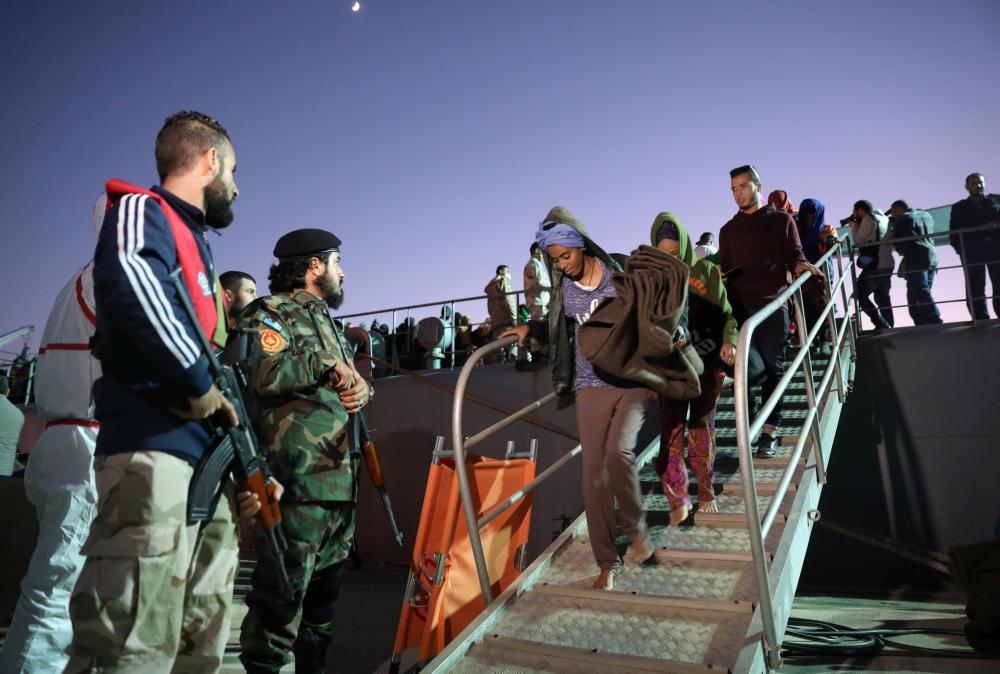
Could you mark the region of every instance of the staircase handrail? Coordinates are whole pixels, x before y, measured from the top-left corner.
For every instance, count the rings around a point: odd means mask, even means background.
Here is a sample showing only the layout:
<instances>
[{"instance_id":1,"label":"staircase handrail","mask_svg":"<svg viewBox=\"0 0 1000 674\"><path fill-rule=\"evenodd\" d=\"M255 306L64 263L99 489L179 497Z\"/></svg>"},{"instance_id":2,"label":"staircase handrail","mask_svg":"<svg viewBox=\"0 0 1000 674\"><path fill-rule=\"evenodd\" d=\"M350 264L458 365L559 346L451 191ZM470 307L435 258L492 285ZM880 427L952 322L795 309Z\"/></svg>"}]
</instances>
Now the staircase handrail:
<instances>
[{"instance_id":1,"label":"staircase handrail","mask_svg":"<svg viewBox=\"0 0 1000 674\"><path fill-rule=\"evenodd\" d=\"M845 317L838 328L833 311L839 289L845 308L849 309L841 249L842 244L838 240L815 264L818 269L829 269L830 260L837 259L838 277L835 286L827 274L822 276L827 298L812 329L805 329L802 288L816 276L811 270L799 275L785 291L746 320L740 329L735 367L734 388L737 444L755 581L768 661L773 670L780 666L780 641L778 637L764 540L771 527L786 493L808 438L812 438L817 482L823 484L826 479L819 425L820 405L836 374L838 378L840 400L847 394L842 361L845 341L849 346L852 364L856 357L856 337L852 322ZM757 500L751 441L760 431L801 365L803 369L808 403L808 412L795 447L782 475L763 520ZM750 383L748 379L750 345L754 330L793 299L799 338L799 351L785 371L771 396L765 400L752 423L749 419L749 401ZM815 385L809 348L822 330L829 330L834 337L831 357L817 390Z\"/></svg>"},{"instance_id":2,"label":"staircase handrail","mask_svg":"<svg viewBox=\"0 0 1000 674\"><path fill-rule=\"evenodd\" d=\"M551 402L557 396L551 392L477 434L468 438L463 435L462 414L466 387L476 364L487 354L513 344L518 340L512 336L499 339L481 347L472 353L460 372L455 388L452 412L452 442L455 460L455 469L471 547L485 607L493 601L492 591L479 530L532 491L571 459L581 453L581 446L577 446L527 485L510 496L478 520L471 493L465 461L465 448L479 442L522 417L531 411Z\"/></svg>"}]
</instances>

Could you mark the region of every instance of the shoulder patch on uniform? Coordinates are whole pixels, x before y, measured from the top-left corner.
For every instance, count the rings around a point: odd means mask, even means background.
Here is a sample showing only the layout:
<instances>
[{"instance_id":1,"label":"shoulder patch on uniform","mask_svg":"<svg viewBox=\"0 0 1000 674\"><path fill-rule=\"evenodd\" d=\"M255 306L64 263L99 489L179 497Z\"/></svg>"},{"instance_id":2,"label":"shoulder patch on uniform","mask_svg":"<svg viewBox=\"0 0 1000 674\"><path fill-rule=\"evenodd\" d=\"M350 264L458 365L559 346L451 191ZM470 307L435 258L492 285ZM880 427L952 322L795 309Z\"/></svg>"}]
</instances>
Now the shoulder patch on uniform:
<instances>
[{"instance_id":1,"label":"shoulder patch on uniform","mask_svg":"<svg viewBox=\"0 0 1000 674\"><path fill-rule=\"evenodd\" d=\"M285 348L286 344L285 338L281 334L274 330L269 328L265 328L259 332L262 350L267 353L275 353L280 351Z\"/></svg>"}]
</instances>

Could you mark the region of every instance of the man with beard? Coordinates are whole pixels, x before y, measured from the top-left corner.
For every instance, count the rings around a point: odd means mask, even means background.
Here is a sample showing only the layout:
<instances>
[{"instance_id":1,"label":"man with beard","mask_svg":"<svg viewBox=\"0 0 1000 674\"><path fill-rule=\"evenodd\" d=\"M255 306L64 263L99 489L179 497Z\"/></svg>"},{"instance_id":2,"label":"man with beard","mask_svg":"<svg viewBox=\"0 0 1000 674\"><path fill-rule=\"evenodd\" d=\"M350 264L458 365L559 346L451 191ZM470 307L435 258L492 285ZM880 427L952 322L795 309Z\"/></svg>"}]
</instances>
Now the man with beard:
<instances>
[{"instance_id":1,"label":"man with beard","mask_svg":"<svg viewBox=\"0 0 1000 674\"><path fill-rule=\"evenodd\" d=\"M968 297L967 302L972 320L989 320L989 314L986 299L986 276L988 272L992 288L992 303L995 316L1000 319L1000 229L986 230L964 235L958 234L961 230L981 227L990 224L1000 228L1000 195L987 193L985 189L985 177L980 173L973 173L966 177L965 188L970 196L952 205L950 220L950 243L961 257L967 278Z\"/></svg>"},{"instance_id":2,"label":"man with beard","mask_svg":"<svg viewBox=\"0 0 1000 674\"><path fill-rule=\"evenodd\" d=\"M248 611L241 630L241 660L248 673L279 672L292 652L297 674L325 672L325 655L332 636L331 622L334 603L340 592L343 561L347 558L354 534L358 460L349 450L348 416L359 412L369 400L373 390L354 367L327 308L338 308L343 300L340 240L329 231L303 228L280 237L273 251L279 262L268 271L271 296L258 299L242 312L237 327L251 335L245 362L250 391L247 395L261 447L276 478L285 486L281 518L288 545L282 561L293 586L293 597L280 595L274 560L263 552L254 571L251 590L246 599ZM256 497L247 492L239 494L243 504Z\"/></svg>"},{"instance_id":3,"label":"man with beard","mask_svg":"<svg viewBox=\"0 0 1000 674\"><path fill-rule=\"evenodd\" d=\"M219 279L223 294L223 303L226 316L227 328L232 329L241 312L245 307L257 298L257 288L255 279L250 275L242 271L230 270L220 275Z\"/></svg>"},{"instance_id":4,"label":"man with beard","mask_svg":"<svg viewBox=\"0 0 1000 674\"><path fill-rule=\"evenodd\" d=\"M156 138L155 153L160 185L147 190L115 179L107 183L109 206L98 240L93 267L96 333L90 343L103 371L94 386L95 418L99 424L94 463L98 510L81 553L87 557L70 601L73 636L66 671L138 672L215 671L221 664L228 635L233 582L237 567L237 533L234 492L228 484L210 521L191 525L187 519L187 493L194 469L212 441L201 420L218 413L237 423L234 408L213 382L195 330L199 327L219 347L225 343L225 326L206 230L224 228L232 222L231 204L239 193L233 179L237 159L225 129L215 120L199 112L180 112L168 118ZM188 318L170 273L179 269L195 310L198 326Z\"/></svg>"}]
</instances>

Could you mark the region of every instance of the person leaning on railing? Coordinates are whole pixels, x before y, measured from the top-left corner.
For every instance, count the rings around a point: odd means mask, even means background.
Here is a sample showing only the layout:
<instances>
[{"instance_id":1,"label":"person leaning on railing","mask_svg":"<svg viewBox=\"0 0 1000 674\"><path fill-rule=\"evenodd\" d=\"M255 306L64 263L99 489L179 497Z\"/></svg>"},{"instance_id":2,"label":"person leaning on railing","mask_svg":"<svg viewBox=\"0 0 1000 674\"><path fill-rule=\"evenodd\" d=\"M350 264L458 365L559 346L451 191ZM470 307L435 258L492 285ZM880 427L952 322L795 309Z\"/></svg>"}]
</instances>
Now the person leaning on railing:
<instances>
[{"instance_id":1,"label":"person leaning on railing","mask_svg":"<svg viewBox=\"0 0 1000 674\"><path fill-rule=\"evenodd\" d=\"M894 263L890 244L879 242L887 238L889 227L889 218L880 210L874 209L870 201L860 200L854 204L851 216L843 221L850 226L852 237L859 248L857 262L860 271L855 290L855 295L862 311L871 319L876 329L888 329L894 326L894 317L890 295L891 282ZM874 305L870 297L873 293L875 298Z\"/></svg>"},{"instance_id":2,"label":"person leaning on railing","mask_svg":"<svg viewBox=\"0 0 1000 674\"><path fill-rule=\"evenodd\" d=\"M911 208L905 200L896 200L891 206L893 233L893 238L904 239L920 238L895 243L895 247L903 259L898 272L906 280L907 290L907 301L910 315L915 325L943 323L939 311L931 294L931 290L937 269L937 258L934 243L928 235L933 231L933 220L930 214L925 211Z\"/></svg>"}]
</instances>

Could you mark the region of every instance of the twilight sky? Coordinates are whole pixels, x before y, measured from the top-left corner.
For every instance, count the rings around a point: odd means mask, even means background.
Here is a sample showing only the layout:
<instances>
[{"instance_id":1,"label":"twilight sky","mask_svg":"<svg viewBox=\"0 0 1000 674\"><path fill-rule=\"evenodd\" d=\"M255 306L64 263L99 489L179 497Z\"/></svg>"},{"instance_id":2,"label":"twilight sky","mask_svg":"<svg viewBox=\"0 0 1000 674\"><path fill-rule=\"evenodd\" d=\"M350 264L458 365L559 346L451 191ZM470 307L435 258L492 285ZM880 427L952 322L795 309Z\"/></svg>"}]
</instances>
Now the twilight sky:
<instances>
[{"instance_id":1,"label":"twilight sky","mask_svg":"<svg viewBox=\"0 0 1000 674\"><path fill-rule=\"evenodd\" d=\"M0 333L28 323L36 325L35 347L55 293L93 252L90 208L105 179L116 176L146 186L156 182L152 142L165 116L181 109L198 109L217 117L230 131L238 156L236 222L212 242L219 271L240 268L256 276L264 291L274 240L293 227L325 227L344 239L345 313L479 294L499 262L513 266L516 287L536 223L555 203L570 207L605 248L626 252L644 241L656 212L674 210L694 232L717 231L734 212L727 170L748 161L758 166L767 189L785 188L796 202L810 195L826 202L829 220L844 217L858 197L884 207L898 197L925 208L963 199L963 176L974 170L987 174L987 188L1000 192L1000 94L993 80L1000 63L1000 4L995 1L722 2L551 0L363 0L361 12L351 13L352 0L269 2L91 0L84 2L5 3L0 20L1 127L0 234ZM960 287L944 273L935 289L938 299L959 297ZM964 306L952 304L945 317L967 319ZM477 320L486 315L484 302L464 309Z\"/></svg>"}]
</instances>

